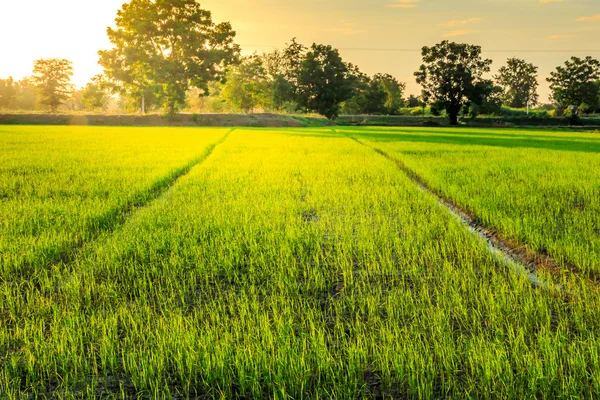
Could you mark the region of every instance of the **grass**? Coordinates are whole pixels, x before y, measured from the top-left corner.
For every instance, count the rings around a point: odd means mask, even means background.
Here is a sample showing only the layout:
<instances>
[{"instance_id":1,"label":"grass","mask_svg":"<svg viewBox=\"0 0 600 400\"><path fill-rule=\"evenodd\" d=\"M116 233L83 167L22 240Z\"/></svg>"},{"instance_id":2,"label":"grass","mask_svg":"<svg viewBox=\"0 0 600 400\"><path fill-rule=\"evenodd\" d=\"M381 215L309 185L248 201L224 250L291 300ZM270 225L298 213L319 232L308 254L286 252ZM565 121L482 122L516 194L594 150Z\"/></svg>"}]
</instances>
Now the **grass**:
<instances>
[{"instance_id":1,"label":"grass","mask_svg":"<svg viewBox=\"0 0 600 400\"><path fill-rule=\"evenodd\" d=\"M96 160L125 151L115 140L138 143L136 149L156 149L146 158L125 157L118 170L104 164L105 175L131 179L131 184L108 186L85 168L78 176L89 185L110 190L111 195L126 198L122 192L142 179L129 171L156 168L159 155L180 166L201 160L163 191L81 243L75 255L46 265L34 284L15 267L5 268L0 287L0 397L13 398L322 398L543 398L592 397L600 391L599 339L600 315L597 292L579 279L568 280L579 295L533 289L527 278L495 262L487 247L441 206L434 196L420 190L393 162L343 135L326 128L274 130L258 129L216 130L160 130L192 145L195 152L175 161L176 143L144 130L37 131L24 127L0 134L0 140L12 143L11 162L25 168L52 151L29 146L35 136L69 149L64 153ZM33 180L31 187L45 187L48 177L79 170L83 164L66 159L60 168ZM352 130L349 134L373 139L390 133ZM85 215L88 204L71 204L73 216ZM43 208L36 214L51 219L53 208ZM84 143L92 141L99 144L86 149ZM12 195L27 200L24 192ZM20 240L15 234L8 243Z\"/></svg>"},{"instance_id":2,"label":"grass","mask_svg":"<svg viewBox=\"0 0 600 400\"><path fill-rule=\"evenodd\" d=\"M207 131L205 135L197 136L197 130L173 129L165 131L160 129L55 127L0 127L0 146L3 150L0 156L0 199L3 213L0 222L3 234L0 238L0 270L3 276L14 272L34 274L37 269L51 264L68 255L73 249L94 238L100 232L112 228L132 207L144 204L165 189L173 179L194 165L211 143L217 142L228 130L222 129Z\"/></svg>"},{"instance_id":3,"label":"grass","mask_svg":"<svg viewBox=\"0 0 600 400\"><path fill-rule=\"evenodd\" d=\"M374 129L347 132L398 158L442 194L473 214L479 221L508 238L527 245L539 252L550 256L559 262L566 270L574 268L589 276L597 276L600 272L600 137L589 133L506 130L492 132L478 129L458 130L426 129L420 131L400 129Z\"/></svg>"}]
</instances>

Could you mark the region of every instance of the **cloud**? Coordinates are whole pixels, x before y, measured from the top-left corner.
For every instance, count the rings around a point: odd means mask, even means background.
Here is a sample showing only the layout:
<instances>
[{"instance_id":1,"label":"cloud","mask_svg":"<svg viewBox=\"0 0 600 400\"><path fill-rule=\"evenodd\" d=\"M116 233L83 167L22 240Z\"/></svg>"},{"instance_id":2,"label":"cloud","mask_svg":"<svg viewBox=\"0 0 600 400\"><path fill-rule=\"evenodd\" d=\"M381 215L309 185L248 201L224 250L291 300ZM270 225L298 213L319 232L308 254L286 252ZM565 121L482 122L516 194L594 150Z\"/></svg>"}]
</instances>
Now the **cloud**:
<instances>
[{"instance_id":1,"label":"cloud","mask_svg":"<svg viewBox=\"0 0 600 400\"><path fill-rule=\"evenodd\" d=\"M404 9L416 8L421 0L397 0L393 3L390 3L386 5L386 7L391 8L406 8Z\"/></svg>"},{"instance_id":2,"label":"cloud","mask_svg":"<svg viewBox=\"0 0 600 400\"><path fill-rule=\"evenodd\" d=\"M476 23L482 20L482 18L468 18L470 19L449 21L446 23L442 24L442 26L451 27L455 27Z\"/></svg>"},{"instance_id":3,"label":"cloud","mask_svg":"<svg viewBox=\"0 0 600 400\"><path fill-rule=\"evenodd\" d=\"M545 38L552 40L557 40L574 38L575 36L571 34L559 34L555 35L548 36Z\"/></svg>"},{"instance_id":4,"label":"cloud","mask_svg":"<svg viewBox=\"0 0 600 400\"><path fill-rule=\"evenodd\" d=\"M600 22L600 14L597 14L597 15L582 17L577 19L576 21L579 22Z\"/></svg>"},{"instance_id":5,"label":"cloud","mask_svg":"<svg viewBox=\"0 0 600 400\"><path fill-rule=\"evenodd\" d=\"M481 31L475 30L453 30L455 31L450 31L445 33L444 36L444 38L450 38L467 35L470 34L478 33Z\"/></svg>"},{"instance_id":6,"label":"cloud","mask_svg":"<svg viewBox=\"0 0 600 400\"><path fill-rule=\"evenodd\" d=\"M340 33L346 35L354 35L368 32L369 31L365 29L361 29L359 24L355 23L344 23L340 26L335 28L330 28L325 31L329 32Z\"/></svg>"}]
</instances>

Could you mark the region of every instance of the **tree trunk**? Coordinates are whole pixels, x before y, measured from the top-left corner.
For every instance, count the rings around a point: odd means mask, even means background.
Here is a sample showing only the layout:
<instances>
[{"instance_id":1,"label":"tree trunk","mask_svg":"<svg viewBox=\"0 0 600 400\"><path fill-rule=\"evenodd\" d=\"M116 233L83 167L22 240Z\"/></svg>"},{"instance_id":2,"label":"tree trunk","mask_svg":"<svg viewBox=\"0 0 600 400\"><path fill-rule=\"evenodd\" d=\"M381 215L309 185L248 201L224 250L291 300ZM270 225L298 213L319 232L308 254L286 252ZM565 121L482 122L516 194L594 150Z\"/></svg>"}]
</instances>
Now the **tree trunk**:
<instances>
[{"instance_id":1,"label":"tree trunk","mask_svg":"<svg viewBox=\"0 0 600 400\"><path fill-rule=\"evenodd\" d=\"M448 115L450 122L451 125L457 125L459 124L458 120L459 112L455 110L449 110L448 113Z\"/></svg>"}]
</instances>

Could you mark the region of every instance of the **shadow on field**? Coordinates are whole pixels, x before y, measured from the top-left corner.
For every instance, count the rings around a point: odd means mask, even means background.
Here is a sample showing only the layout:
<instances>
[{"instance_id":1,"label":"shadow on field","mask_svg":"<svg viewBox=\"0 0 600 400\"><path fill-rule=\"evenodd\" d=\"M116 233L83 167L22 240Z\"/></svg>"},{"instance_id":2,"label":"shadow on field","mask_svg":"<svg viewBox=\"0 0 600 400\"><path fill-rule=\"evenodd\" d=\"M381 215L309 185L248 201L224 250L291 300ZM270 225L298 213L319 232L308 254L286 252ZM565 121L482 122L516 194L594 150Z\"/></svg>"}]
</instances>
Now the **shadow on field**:
<instances>
[{"instance_id":1,"label":"shadow on field","mask_svg":"<svg viewBox=\"0 0 600 400\"><path fill-rule=\"evenodd\" d=\"M462 132L450 131L446 132L426 130L382 130L367 132L352 130L343 130L358 138L379 142L413 142L460 145L488 146L510 148L525 148L594 153L600 153L600 136L595 141L592 137L588 139L579 137L569 138L538 135L515 135L498 133L488 134L477 132Z\"/></svg>"},{"instance_id":2,"label":"shadow on field","mask_svg":"<svg viewBox=\"0 0 600 400\"><path fill-rule=\"evenodd\" d=\"M337 139L341 138L345 138L345 136L339 134L331 131L324 131L309 129L311 130L299 130L281 129L283 130L271 131L274 133L290 137L320 138L325 138L332 139L337 138Z\"/></svg>"}]
</instances>

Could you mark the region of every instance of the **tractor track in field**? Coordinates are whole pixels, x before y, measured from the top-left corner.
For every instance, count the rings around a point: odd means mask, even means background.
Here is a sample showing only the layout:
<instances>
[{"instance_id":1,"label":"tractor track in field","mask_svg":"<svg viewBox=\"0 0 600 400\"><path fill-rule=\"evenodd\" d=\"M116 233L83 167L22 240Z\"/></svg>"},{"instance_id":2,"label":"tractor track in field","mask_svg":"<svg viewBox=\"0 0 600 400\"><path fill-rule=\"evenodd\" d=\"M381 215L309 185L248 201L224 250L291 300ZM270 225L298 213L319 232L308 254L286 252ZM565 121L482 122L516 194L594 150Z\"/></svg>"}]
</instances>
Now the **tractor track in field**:
<instances>
[{"instance_id":1,"label":"tractor track in field","mask_svg":"<svg viewBox=\"0 0 600 400\"><path fill-rule=\"evenodd\" d=\"M537 252L526 245L503 237L497 232L484 225L474 216L432 187L421 177L400 160L380 149L364 142L344 132L340 132L345 136L363 146L370 148L378 154L395 163L398 168L415 184L423 191L436 197L440 205L445 208L465 225L473 235L485 241L495 260L500 262L521 274L527 276L532 285L537 288L551 289L571 294L559 285L543 281L537 276L536 271L546 271L557 277L564 271L565 267L561 267L559 263L548 255ZM593 274L585 277L591 283L596 286L600 286L600 274ZM583 274L576 266L566 266L566 269L575 274Z\"/></svg>"},{"instance_id":2,"label":"tractor track in field","mask_svg":"<svg viewBox=\"0 0 600 400\"><path fill-rule=\"evenodd\" d=\"M230 135L237 129L233 128L228 131L216 142L207 146L201 155L193 159L184 166L175 170L170 174L154 182L150 188L136 193L126 204L113 208L99 217L88 222L89 233L82 238L65 246L54 256L49 258L39 265L34 265L25 263L19 274L22 278L30 279L35 269L49 267L58 263L68 264L74 260L86 245L95 241L103 234L110 234L128 221L136 211L146 207L160 198L182 178L188 174L195 167L200 165L207 160L218 146L225 142Z\"/></svg>"}]
</instances>

